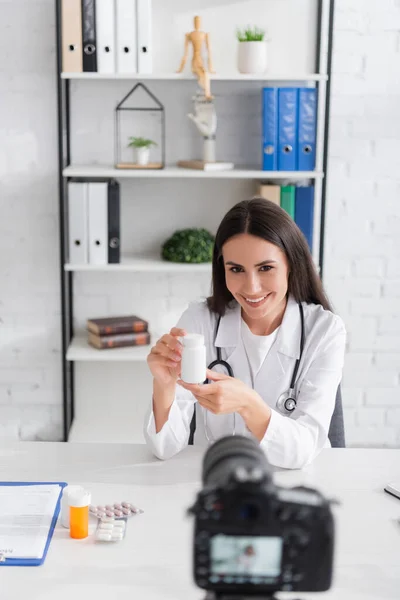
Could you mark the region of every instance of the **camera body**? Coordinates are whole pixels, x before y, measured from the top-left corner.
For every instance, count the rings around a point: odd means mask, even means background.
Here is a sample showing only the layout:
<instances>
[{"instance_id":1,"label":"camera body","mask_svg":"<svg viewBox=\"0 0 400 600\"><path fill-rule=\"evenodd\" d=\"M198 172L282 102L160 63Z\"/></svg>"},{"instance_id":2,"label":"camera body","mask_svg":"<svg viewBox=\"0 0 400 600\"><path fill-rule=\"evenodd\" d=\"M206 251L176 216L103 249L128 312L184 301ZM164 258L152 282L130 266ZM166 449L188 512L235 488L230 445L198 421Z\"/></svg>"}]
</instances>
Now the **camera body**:
<instances>
[{"instance_id":1,"label":"camera body","mask_svg":"<svg viewBox=\"0 0 400 600\"><path fill-rule=\"evenodd\" d=\"M203 487L190 511L195 517L194 540L194 580L200 588L213 591L218 595L267 595L277 591L325 591L331 586L334 542L334 524L330 504L318 491L305 487L284 488L273 485L265 456L256 443L248 438L236 436L221 439L208 450L203 465Z\"/></svg>"}]
</instances>

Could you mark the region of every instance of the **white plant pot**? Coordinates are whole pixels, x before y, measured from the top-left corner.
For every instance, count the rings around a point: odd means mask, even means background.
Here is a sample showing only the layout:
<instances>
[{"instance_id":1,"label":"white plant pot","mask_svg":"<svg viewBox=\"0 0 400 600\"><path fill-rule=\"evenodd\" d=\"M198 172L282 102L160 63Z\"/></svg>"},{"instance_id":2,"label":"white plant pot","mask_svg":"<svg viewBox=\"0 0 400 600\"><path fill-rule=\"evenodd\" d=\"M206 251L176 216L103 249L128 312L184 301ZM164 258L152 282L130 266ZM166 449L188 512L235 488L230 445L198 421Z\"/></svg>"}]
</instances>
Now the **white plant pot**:
<instances>
[{"instance_id":1,"label":"white plant pot","mask_svg":"<svg viewBox=\"0 0 400 600\"><path fill-rule=\"evenodd\" d=\"M136 148L136 161L138 165L144 166L148 164L149 162L150 149L147 147L142 147L140 148Z\"/></svg>"},{"instance_id":2,"label":"white plant pot","mask_svg":"<svg viewBox=\"0 0 400 600\"><path fill-rule=\"evenodd\" d=\"M247 42L238 42L238 69L240 73L247 74L261 74L265 72L267 68L267 45L265 41L251 41Z\"/></svg>"}]
</instances>

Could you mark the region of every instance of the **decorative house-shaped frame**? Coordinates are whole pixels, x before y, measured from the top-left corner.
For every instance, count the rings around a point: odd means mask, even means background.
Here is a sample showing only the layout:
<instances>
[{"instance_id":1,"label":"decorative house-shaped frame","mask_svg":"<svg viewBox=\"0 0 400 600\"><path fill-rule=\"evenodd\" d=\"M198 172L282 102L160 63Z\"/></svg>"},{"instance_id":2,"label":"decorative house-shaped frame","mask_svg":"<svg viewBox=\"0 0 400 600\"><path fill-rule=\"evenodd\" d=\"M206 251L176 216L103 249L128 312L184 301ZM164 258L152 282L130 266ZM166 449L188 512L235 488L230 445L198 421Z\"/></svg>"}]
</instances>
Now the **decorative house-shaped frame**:
<instances>
[{"instance_id":1,"label":"decorative house-shaped frame","mask_svg":"<svg viewBox=\"0 0 400 600\"><path fill-rule=\"evenodd\" d=\"M146 86L139 81L117 105L115 111L115 167L122 169L161 169L165 167L165 113L164 106ZM140 137L152 140L156 144L151 149L152 160L145 164L140 164L135 160L133 148L128 147L129 137ZM149 107L141 106L130 106L131 97L140 90L144 91L147 98L153 105Z\"/></svg>"}]
</instances>

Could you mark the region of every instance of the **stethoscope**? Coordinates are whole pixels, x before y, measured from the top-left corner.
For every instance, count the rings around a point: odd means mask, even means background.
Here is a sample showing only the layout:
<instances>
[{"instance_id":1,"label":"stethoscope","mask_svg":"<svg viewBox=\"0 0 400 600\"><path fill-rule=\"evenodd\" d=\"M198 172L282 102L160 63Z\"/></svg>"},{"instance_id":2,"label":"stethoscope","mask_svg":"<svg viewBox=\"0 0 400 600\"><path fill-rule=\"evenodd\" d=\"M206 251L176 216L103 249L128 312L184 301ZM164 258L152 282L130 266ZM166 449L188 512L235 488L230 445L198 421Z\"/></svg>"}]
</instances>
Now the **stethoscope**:
<instances>
[{"instance_id":1,"label":"stethoscope","mask_svg":"<svg viewBox=\"0 0 400 600\"><path fill-rule=\"evenodd\" d=\"M276 409L281 413L285 415L289 415L295 410L297 403L295 392L295 387L297 374L303 353L305 339L304 322L304 311L301 303L299 301L298 305L300 314L301 325L300 348L300 354L295 364L290 384L289 390L281 394L277 400L276 405ZM213 361L209 364L208 369L212 370L215 366L222 366L230 377L234 377L234 373L230 364L226 361L222 359L221 348L216 346L217 359ZM205 436L208 442L211 442L208 432L207 419L207 410L203 410L203 415ZM233 431L232 435L236 435L236 414L233 412ZM214 346L218 333L221 317L219 317L217 323L214 338Z\"/></svg>"}]
</instances>

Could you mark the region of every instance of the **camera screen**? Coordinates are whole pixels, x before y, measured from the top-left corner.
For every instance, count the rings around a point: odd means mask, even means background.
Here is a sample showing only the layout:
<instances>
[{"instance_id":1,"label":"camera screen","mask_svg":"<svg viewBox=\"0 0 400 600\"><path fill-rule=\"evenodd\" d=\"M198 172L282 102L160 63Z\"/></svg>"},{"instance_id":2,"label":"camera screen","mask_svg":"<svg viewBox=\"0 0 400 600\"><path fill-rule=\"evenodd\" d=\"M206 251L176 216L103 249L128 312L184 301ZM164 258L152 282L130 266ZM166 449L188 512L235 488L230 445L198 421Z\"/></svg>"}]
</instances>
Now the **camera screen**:
<instances>
[{"instance_id":1,"label":"camera screen","mask_svg":"<svg viewBox=\"0 0 400 600\"><path fill-rule=\"evenodd\" d=\"M283 541L281 537L249 536L231 536L219 534L212 537L210 559L211 581L230 583L272 583L278 579L281 571L281 564Z\"/></svg>"}]
</instances>

